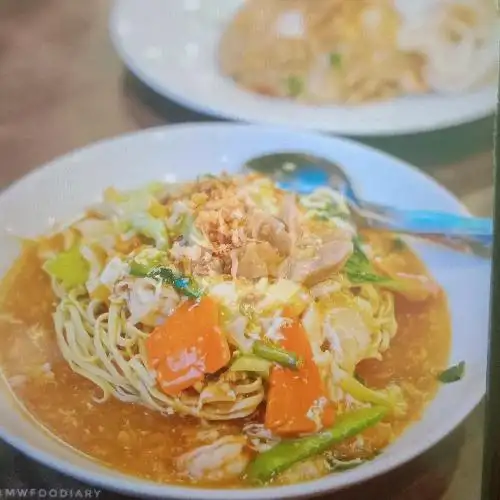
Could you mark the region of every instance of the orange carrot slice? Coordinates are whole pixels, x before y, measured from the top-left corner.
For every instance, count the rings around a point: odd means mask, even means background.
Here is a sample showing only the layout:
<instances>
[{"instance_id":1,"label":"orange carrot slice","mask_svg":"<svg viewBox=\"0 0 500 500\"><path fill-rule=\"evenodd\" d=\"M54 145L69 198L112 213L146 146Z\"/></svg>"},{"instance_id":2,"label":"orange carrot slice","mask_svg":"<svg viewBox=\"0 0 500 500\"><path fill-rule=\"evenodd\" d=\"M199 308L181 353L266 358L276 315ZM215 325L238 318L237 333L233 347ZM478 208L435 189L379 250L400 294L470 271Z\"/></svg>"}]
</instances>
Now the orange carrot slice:
<instances>
[{"instance_id":1,"label":"orange carrot slice","mask_svg":"<svg viewBox=\"0 0 500 500\"><path fill-rule=\"evenodd\" d=\"M198 381L202 380L205 374L216 372L227 364L230 359L230 350L226 339L219 327L219 310L217 304L205 296L200 302L188 301L182 305L160 326L153 331L146 341L146 350L150 367L156 371L158 384L163 392L173 396L190 387Z\"/></svg>"},{"instance_id":2,"label":"orange carrot slice","mask_svg":"<svg viewBox=\"0 0 500 500\"><path fill-rule=\"evenodd\" d=\"M318 428L318 423L323 427L331 425L334 419L334 409L332 403L328 399L318 368L314 362L312 350L306 332L298 319L294 319L291 323L281 328L281 332L284 338L281 342L281 347L300 356L304 362L297 372L281 366L274 366L270 374L268 398L265 421L265 426L277 434L285 436L315 432Z\"/></svg>"}]
</instances>

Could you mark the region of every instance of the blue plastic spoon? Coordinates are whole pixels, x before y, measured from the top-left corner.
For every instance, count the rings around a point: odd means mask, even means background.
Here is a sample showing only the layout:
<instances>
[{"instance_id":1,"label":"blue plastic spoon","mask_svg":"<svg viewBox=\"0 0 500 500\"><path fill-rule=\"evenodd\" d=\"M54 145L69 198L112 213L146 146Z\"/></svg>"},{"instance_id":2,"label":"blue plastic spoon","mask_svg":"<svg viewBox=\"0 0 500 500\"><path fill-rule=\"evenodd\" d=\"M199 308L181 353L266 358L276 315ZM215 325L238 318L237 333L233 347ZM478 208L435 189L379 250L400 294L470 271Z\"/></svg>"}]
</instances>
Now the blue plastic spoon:
<instances>
[{"instance_id":1,"label":"blue plastic spoon","mask_svg":"<svg viewBox=\"0 0 500 500\"><path fill-rule=\"evenodd\" d=\"M352 182L344 171L337 165L323 158L301 153L287 152L269 154L247 161L246 167L273 178L279 187L302 194L310 193L319 187L330 186L344 196L351 210L353 217L358 227L370 228L425 237L453 247L489 256L493 237L493 221L489 218L478 218L437 211L419 210L407 210L366 202L358 196Z\"/></svg>"}]
</instances>

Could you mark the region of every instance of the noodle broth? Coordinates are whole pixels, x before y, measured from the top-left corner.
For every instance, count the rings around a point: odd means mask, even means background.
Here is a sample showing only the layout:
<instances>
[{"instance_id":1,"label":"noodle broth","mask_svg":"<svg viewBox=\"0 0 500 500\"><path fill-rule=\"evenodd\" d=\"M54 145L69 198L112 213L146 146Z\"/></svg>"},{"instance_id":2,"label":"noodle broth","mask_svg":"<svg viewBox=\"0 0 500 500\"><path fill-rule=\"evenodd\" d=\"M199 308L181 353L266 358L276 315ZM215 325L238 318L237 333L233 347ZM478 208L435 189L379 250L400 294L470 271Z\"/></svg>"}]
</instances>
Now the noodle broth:
<instances>
[{"instance_id":1,"label":"noodle broth","mask_svg":"<svg viewBox=\"0 0 500 500\"><path fill-rule=\"evenodd\" d=\"M69 445L107 466L135 476L162 483L191 484L208 487L214 485L190 479L178 473L174 464L179 455L197 446L209 443L222 436L241 433L244 423L263 420L263 412L259 411L250 417L225 423L204 423L191 417L165 416L135 404L127 404L112 398L103 403L96 403L97 389L92 383L72 371L62 356L58 347L51 316L56 304L49 278L43 271L34 247L28 245L3 282L0 297L0 364L10 387L20 402L39 424ZM425 302L411 303L399 297L395 300L398 332L381 360L364 360L357 366L357 374L372 388L383 388L390 382L396 382L404 391L409 407L403 419L388 418L359 436L336 447L337 455L346 458L372 456L391 442L411 423L419 419L427 404L437 392L436 373L446 366L450 347L451 332L446 298L443 292ZM404 249L399 257L404 260L407 272L422 272L423 266L408 249ZM244 480L232 480L217 486L232 487L246 487ZM385 245L390 242L376 237L373 243Z\"/></svg>"}]
</instances>

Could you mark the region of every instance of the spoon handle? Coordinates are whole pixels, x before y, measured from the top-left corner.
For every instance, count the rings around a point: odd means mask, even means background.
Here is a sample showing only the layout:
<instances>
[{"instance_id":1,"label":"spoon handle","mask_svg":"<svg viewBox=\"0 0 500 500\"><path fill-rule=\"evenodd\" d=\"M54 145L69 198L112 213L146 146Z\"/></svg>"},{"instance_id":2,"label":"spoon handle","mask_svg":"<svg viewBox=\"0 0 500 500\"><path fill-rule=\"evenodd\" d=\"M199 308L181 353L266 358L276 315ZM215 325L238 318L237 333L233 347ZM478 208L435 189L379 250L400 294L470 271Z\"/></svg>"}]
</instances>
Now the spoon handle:
<instances>
[{"instance_id":1,"label":"spoon handle","mask_svg":"<svg viewBox=\"0 0 500 500\"><path fill-rule=\"evenodd\" d=\"M408 233L429 235L433 234L451 238L459 238L463 237L477 240L484 244L492 244L493 232L493 219L463 216L442 212L419 210L405 210L369 204L363 204L363 215L369 219L370 226L377 228L384 227L391 230Z\"/></svg>"}]
</instances>

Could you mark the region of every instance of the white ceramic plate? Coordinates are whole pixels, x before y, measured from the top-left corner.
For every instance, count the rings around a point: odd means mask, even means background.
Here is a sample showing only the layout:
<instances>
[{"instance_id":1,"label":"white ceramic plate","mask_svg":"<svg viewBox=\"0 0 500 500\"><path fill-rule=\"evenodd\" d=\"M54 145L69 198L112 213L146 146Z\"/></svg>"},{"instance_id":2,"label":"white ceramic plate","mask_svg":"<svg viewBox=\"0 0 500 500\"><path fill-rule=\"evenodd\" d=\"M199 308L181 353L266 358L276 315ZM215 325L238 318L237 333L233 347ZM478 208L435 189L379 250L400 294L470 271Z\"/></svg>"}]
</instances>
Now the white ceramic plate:
<instances>
[{"instance_id":1,"label":"white ceramic plate","mask_svg":"<svg viewBox=\"0 0 500 500\"><path fill-rule=\"evenodd\" d=\"M239 121L292 126L347 135L393 135L434 130L476 120L494 112L496 103L496 89L494 85L468 94L449 97L434 95L401 98L357 107L337 106L311 106L257 95L238 88L233 82L220 74L217 63L218 42L225 25L243 0L116 0L110 23L111 37L118 52L125 63L139 78L160 94L203 113Z\"/></svg>"},{"instance_id":2,"label":"white ceramic plate","mask_svg":"<svg viewBox=\"0 0 500 500\"><path fill-rule=\"evenodd\" d=\"M48 229L51 219L68 220L99 199L105 187L132 188L156 179L191 179L202 173L236 172L247 159L263 153L291 149L317 154L343 165L368 200L410 208L424 208L463 212L461 205L445 190L423 174L403 162L354 142L303 132L254 126L222 124L207 124L152 129L96 144L63 157L25 177L0 195L0 229L0 259L0 276L6 271L19 251L17 240L11 234L34 236ZM485 392L485 371L487 351L489 262L421 244L419 251L447 292L452 309L453 344L450 362L466 360L468 372L461 382L443 387L421 421L409 430L377 459L356 469L308 483L278 488L235 490L201 490L159 485L122 475L84 457L46 434L28 418L19 418L23 413L4 386L0 390L0 436L30 456L52 467L90 483L132 494L205 500L226 499L282 499L339 489L381 474L418 455L442 438L461 422L478 403Z\"/></svg>"}]
</instances>

